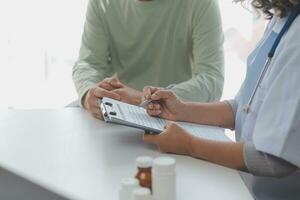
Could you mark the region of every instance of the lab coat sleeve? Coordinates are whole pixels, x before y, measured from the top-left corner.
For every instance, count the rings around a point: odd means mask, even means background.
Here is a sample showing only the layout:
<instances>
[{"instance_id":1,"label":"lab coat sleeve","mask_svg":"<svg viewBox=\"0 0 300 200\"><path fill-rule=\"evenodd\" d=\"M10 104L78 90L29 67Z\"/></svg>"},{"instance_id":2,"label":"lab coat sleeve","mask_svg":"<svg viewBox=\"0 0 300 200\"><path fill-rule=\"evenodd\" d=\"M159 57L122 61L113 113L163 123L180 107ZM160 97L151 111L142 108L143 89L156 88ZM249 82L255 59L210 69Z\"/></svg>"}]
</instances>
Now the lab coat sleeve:
<instances>
[{"instance_id":1,"label":"lab coat sleeve","mask_svg":"<svg viewBox=\"0 0 300 200\"><path fill-rule=\"evenodd\" d=\"M224 101L231 107L232 112L234 116L234 120L236 117L236 115L238 108L241 96L241 92L243 89L244 84L243 83L240 89L236 95L234 99Z\"/></svg>"},{"instance_id":2,"label":"lab coat sleeve","mask_svg":"<svg viewBox=\"0 0 300 200\"><path fill-rule=\"evenodd\" d=\"M193 28L192 39L193 43L192 48L193 48L192 55L192 78L184 82L178 84L172 89L180 99L186 101L207 102L219 100L222 94L224 78L224 71L223 67L224 63L223 48L223 38L220 14L217 0L213 0L211 1L204 1L207 3L199 3L199 1L195 1L195 12L193 16L192 23Z\"/></svg>"},{"instance_id":3,"label":"lab coat sleeve","mask_svg":"<svg viewBox=\"0 0 300 200\"><path fill-rule=\"evenodd\" d=\"M300 17L298 17L279 46L274 56L273 63L270 67L271 70L268 75L266 82L266 86L265 97L257 116L256 124L254 128L253 137L254 144L257 150L270 154L283 159L299 167L300 167L300 96L300 89L299 85L300 75L300 41L299 37L300 29Z\"/></svg>"},{"instance_id":4,"label":"lab coat sleeve","mask_svg":"<svg viewBox=\"0 0 300 200\"><path fill-rule=\"evenodd\" d=\"M247 168L250 173L256 176L263 176L274 177L278 178L286 176L294 172L298 169L297 167L282 159L263 152L257 151L253 143L254 142L247 142L245 143L244 144L243 152L245 163Z\"/></svg>"},{"instance_id":5,"label":"lab coat sleeve","mask_svg":"<svg viewBox=\"0 0 300 200\"><path fill-rule=\"evenodd\" d=\"M228 103L228 106L229 104L233 113L234 117L235 118L237 111L238 105L238 101L235 99L230 99L232 100L227 100L224 102Z\"/></svg>"},{"instance_id":6,"label":"lab coat sleeve","mask_svg":"<svg viewBox=\"0 0 300 200\"><path fill-rule=\"evenodd\" d=\"M87 11L86 18L80 51L78 60L75 64L72 71L73 79L75 86L79 96L80 105L83 106L83 98L87 91L96 84L105 78L112 75L112 71L108 65L109 50L109 46L103 22L103 13L101 9L103 9L99 4L99 0L90 0Z\"/></svg>"},{"instance_id":7,"label":"lab coat sleeve","mask_svg":"<svg viewBox=\"0 0 300 200\"><path fill-rule=\"evenodd\" d=\"M232 111L232 113L234 117L234 119L236 119L236 115L238 107L238 101L236 99L232 99L230 100L226 100L225 103L227 103L230 107ZM235 130L235 125L232 129L231 127L231 130Z\"/></svg>"}]
</instances>

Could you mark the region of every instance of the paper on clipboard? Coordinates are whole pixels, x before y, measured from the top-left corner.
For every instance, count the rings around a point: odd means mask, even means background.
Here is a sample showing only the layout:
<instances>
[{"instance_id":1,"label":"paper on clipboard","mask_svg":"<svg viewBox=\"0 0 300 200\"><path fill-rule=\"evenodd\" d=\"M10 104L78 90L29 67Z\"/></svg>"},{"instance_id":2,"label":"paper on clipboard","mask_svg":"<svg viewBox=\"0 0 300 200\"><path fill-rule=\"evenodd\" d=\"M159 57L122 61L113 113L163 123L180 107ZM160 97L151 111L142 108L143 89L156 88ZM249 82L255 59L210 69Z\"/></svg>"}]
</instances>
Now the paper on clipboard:
<instances>
[{"instance_id":1,"label":"paper on clipboard","mask_svg":"<svg viewBox=\"0 0 300 200\"><path fill-rule=\"evenodd\" d=\"M149 116L144 108L115 100L105 97L99 102L101 107L105 122L112 123L128 126L145 130L153 133L154 134L158 134L164 130L164 127L167 122L168 121L163 119ZM224 129L218 127L206 126L192 123L182 122L175 122L184 128L194 135L208 139L222 141L230 141L229 138L224 135Z\"/></svg>"}]
</instances>

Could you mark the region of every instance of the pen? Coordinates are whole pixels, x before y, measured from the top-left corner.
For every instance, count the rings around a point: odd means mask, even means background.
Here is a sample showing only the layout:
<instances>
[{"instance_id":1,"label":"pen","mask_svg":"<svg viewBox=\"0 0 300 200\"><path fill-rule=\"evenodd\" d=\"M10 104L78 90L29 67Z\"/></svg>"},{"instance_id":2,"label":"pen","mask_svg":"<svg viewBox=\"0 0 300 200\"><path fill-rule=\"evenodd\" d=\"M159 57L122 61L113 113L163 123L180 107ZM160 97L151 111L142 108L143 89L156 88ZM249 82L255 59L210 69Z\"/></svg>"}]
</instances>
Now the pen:
<instances>
[{"instance_id":1,"label":"pen","mask_svg":"<svg viewBox=\"0 0 300 200\"><path fill-rule=\"evenodd\" d=\"M146 108L147 105L152 102L152 99L146 99L148 100L144 100L139 106L140 107ZM165 89L167 90L172 88L177 84L172 84L168 85Z\"/></svg>"}]
</instances>

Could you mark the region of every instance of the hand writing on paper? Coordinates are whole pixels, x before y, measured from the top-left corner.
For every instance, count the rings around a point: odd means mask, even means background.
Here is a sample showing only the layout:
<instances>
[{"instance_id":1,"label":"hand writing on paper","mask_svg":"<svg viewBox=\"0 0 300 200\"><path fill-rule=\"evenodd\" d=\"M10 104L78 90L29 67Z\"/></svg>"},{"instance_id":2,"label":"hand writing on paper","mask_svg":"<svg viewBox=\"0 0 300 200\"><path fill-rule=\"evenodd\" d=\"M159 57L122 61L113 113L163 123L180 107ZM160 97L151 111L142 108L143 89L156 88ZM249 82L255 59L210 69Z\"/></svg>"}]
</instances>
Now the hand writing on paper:
<instances>
[{"instance_id":1,"label":"hand writing on paper","mask_svg":"<svg viewBox=\"0 0 300 200\"><path fill-rule=\"evenodd\" d=\"M160 88L147 86L148 87L144 87L142 100L150 99L154 100L152 102L148 104L147 109L148 114L152 116L164 118L170 120L180 120L180 116L184 111L184 103L178 99L178 97L171 91Z\"/></svg>"}]
</instances>

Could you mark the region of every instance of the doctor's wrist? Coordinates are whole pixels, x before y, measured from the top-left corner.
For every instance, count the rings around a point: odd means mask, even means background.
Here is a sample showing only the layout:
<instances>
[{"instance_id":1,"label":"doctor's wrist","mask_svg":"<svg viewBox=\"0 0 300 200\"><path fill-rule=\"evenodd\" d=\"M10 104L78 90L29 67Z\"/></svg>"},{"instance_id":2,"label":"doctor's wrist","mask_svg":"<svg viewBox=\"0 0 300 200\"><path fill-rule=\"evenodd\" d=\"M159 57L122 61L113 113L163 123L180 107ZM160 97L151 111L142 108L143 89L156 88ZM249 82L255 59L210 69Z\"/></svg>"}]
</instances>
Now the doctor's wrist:
<instances>
[{"instance_id":1,"label":"doctor's wrist","mask_svg":"<svg viewBox=\"0 0 300 200\"><path fill-rule=\"evenodd\" d=\"M177 107L176 111L177 110L175 115L176 121L189 121L187 120L188 104L185 102L180 101L177 106Z\"/></svg>"}]
</instances>

